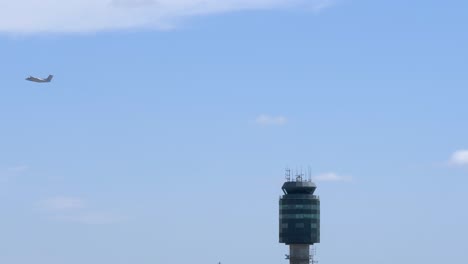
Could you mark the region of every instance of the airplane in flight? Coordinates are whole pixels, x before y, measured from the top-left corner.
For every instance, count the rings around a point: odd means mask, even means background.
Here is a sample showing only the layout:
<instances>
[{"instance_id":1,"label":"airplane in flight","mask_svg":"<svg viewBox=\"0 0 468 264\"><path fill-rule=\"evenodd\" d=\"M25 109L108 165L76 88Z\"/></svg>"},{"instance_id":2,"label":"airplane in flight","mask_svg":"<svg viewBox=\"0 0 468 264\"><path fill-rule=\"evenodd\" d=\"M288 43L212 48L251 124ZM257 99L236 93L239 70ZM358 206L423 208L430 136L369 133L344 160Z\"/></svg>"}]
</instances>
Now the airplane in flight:
<instances>
[{"instance_id":1,"label":"airplane in flight","mask_svg":"<svg viewBox=\"0 0 468 264\"><path fill-rule=\"evenodd\" d=\"M45 78L39 78L31 76L29 76L29 77L24 80L26 80L39 83L46 83L51 82L51 81L53 77L53 75L49 75L48 77L44 79Z\"/></svg>"}]
</instances>

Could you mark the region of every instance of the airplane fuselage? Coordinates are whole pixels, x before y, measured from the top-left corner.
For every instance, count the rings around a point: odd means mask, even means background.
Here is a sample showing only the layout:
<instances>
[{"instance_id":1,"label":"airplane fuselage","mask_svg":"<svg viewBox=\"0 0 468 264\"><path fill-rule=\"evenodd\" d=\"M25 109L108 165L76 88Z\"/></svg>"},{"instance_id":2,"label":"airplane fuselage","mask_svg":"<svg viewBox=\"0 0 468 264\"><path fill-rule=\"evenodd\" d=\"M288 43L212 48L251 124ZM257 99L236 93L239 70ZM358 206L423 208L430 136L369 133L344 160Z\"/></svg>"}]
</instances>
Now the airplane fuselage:
<instances>
[{"instance_id":1,"label":"airplane fuselage","mask_svg":"<svg viewBox=\"0 0 468 264\"><path fill-rule=\"evenodd\" d=\"M45 79L42 79L33 77L29 77L25 79L29 81L41 83L49 82L51 82Z\"/></svg>"},{"instance_id":2,"label":"airplane fuselage","mask_svg":"<svg viewBox=\"0 0 468 264\"><path fill-rule=\"evenodd\" d=\"M29 77L24 80L26 80L39 83L47 83L51 81L53 77L53 75L49 75L48 78L39 78L31 76L29 76Z\"/></svg>"}]
</instances>

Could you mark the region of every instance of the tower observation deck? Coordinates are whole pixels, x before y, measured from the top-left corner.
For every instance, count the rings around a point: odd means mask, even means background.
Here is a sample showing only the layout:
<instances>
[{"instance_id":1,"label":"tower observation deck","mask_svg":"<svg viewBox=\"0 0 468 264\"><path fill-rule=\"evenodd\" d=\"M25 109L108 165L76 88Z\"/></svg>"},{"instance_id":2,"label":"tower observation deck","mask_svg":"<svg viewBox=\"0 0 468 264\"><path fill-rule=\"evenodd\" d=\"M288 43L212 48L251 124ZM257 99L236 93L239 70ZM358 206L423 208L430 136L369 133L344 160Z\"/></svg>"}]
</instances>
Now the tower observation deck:
<instances>
[{"instance_id":1,"label":"tower observation deck","mask_svg":"<svg viewBox=\"0 0 468 264\"><path fill-rule=\"evenodd\" d=\"M298 174L292 179L291 179L289 170L286 170L286 181L282 187L284 194L280 197L279 204L279 242L290 246L290 254L286 256L290 259L290 264L305 264L314 263L313 258L310 253L310 245L320 242L320 202L319 197L313 194L317 187L310 179L303 179L303 174Z\"/></svg>"}]
</instances>

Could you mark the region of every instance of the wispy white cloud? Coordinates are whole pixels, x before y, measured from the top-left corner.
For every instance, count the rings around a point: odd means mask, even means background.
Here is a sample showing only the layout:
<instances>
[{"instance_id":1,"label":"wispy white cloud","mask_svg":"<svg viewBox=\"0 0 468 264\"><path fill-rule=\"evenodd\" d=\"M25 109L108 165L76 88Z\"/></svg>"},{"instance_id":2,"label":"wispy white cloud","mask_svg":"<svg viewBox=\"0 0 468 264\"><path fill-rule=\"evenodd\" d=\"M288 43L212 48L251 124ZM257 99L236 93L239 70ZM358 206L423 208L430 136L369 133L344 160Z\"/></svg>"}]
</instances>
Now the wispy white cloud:
<instances>
[{"instance_id":1,"label":"wispy white cloud","mask_svg":"<svg viewBox=\"0 0 468 264\"><path fill-rule=\"evenodd\" d=\"M124 221L127 220L123 217L115 214L104 212L84 212L82 213L71 214L65 215L58 215L53 218L57 219L55 220L75 223L91 225L97 225L110 224Z\"/></svg>"},{"instance_id":2,"label":"wispy white cloud","mask_svg":"<svg viewBox=\"0 0 468 264\"><path fill-rule=\"evenodd\" d=\"M322 181L322 182L326 181L330 182L334 182L351 181L352 179L352 177L351 176L341 175L331 172L327 172L329 173L324 173L314 176L313 179L315 181Z\"/></svg>"},{"instance_id":3,"label":"wispy white cloud","mask_svg":"<svg viewBox=\"0 0 468 264\"><path fill-rule=\"evenodd\" d=\"M132 8L149 7L155 5L156 5L159 3L155 0L111 0L110 3L111 6L126 8Z\"/></svg>"},{"instance_id":4,"label":"wispy white cloud","mask_svg":"<svg viewBox=\"0 0 468 264\"><path fill-rule=\"evenodd\" d=\"M283 116L272 116L264 114L263 114L261 115L260 115L256 118L255 123L259 125L275 125L279 126L284 125L287 123L287 118Z\"/></svg>"},{"instance_id":5,"label":"wispy white cloud","mask_svg":"<svg viewBox=\"0 0 468 264\"><path fill-rule=\"evenodd\" d=\"M458 150L453 153L450 159L450 163L454 165L460 165L458 166L468 165L468 150Z\"/></svg>"},{"instance_id":6,"label":"wispy white cloud","mask_svg":"<svg viewBox=\"0 0 468 264\"><path fill-rule=\"evenodd\" d=\"M7 171L14 173L21 173L26 171L30 168L28 166L24 165L17 165L19 166L14 166L7 169Z\"/></svg>"},{"instance_id":7,"label":"wispy white cloud","mask_svg":"<svg viewBox=\"0 0 468 264\"><path fill-rule=\"evenodd\" d=\"M25 165L19 165L15 166L9 167L5 169L0 169L0 181L7 181L11 180L11 179L19 176L28 171L29 167Z\"/></svg>"},{"instance_id":8,"label":"wispy white cloud","mask_svg":"<svg viewBox=\"0 0 468 264\"><path fill-rule=\"evenodd\" d=\"M333 2L332 0L68 0L64 1L58 0L1 0L0 5L0 32L15 33L26 33L59 32L63 33L76 32L90 32L137 28L149 28L164 29L176 26L177 22L183 19L196 16L244 10L255 10L289 8L306 8L316 11L329 7Z\"/></svg>"},{"instance_id":9,"label":"wispy white cloud","mask_svg":"<svg viewBox=\"0 0 468 264\"><path fill-rule=\"evenodd\" d=\"M50 210L54 210L58 211L76 209L80 209L85 207L85 204L83 200L78 198L66 197L53 197L55 198L50 198L40 202L40 207L43 209Z\"/></svg>"},{"instance_id":10,"label":"wispy white cloud","mask_svg":"<svg viewBox=\"0 0 468 264\"><path fill-rule=\"evenodd\" d=\"M83 199L72 197L59 196L43 200L39 202L39 209L44 212L46 217L56 221L85 224L107 224L124 221L124 217L109 212L92 210L86 205Z\"/></svg>"}]
</instances>

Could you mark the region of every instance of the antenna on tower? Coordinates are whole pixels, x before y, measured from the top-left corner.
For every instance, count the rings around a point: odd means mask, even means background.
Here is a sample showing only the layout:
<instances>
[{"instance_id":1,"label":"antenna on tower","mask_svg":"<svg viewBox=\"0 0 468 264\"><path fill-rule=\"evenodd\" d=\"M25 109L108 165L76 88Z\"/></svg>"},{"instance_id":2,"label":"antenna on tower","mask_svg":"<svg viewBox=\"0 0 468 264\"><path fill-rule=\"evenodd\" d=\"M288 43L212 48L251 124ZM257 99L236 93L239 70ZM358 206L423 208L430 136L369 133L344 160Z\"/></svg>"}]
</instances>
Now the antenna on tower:
<instances>
[{"instance_id":1,"label":"antenna on tower","mask_svg":"<svg viewBox=\"0 0 468 264\"><path fill-rule=\"evenodd\" d=\"M296 182L301 182L303 181L302 166L300 172L298 170L296 173Z\"/></svg>"},{"instance_id":2,"label":"antenna on tower","mask_svg":"<svg viewBox=\"0 0 468 264\"><path fill-rule=\"evenodd\" d=\"M287 182L291 181L291 171L288 166L287 168L286 166L285 173L285 177Z\"/></svg>"}]
</instances>

